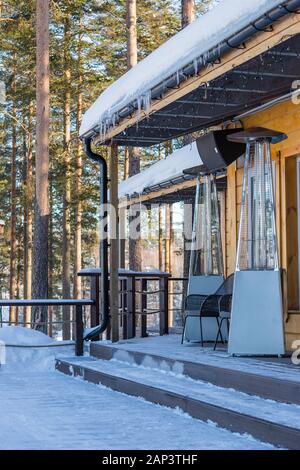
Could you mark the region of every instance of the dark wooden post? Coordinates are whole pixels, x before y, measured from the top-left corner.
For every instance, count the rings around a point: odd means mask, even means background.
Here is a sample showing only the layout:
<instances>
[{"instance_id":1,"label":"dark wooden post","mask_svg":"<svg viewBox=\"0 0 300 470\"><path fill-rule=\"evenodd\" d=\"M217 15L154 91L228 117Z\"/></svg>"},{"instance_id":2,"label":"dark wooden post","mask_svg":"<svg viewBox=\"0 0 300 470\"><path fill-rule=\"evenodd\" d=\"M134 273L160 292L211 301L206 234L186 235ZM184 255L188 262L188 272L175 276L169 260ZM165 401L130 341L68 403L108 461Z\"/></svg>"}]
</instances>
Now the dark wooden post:
<instances>
[{"instance_id":1,"label":"dark wooden post","mask_svg":"<svg viewBox=\"0 0 300 470\"><path fill-rule=\"evenodd\" d=\"M159 280L160 292L160 334L161 336L167 334L168 334L169 330L168 312L169 308L168 303L169 299L168 286L168 278L169 277L165 276Z\"/></svg>"},{"instance_id":2,"label":"dark wooden post","mask_svg":"<svg viewBox=\"0 0 300 470\"><path fill-rule=\"evenodd\" d=\"M123 335L123 339L128 339L128 290L128 284L127 279L123 279L122 282L122 288L123 292L122 297L122 314L123 312L122 319Z\"/></svg>"},{"instance_id":3,"label":"dark wooden post","mask_svg":"<svg viewBox=\"0 0 300 470\"><path fill-rule=\"evenodd\" d=\"M118 212L118 147L115 143L111 145L110 172L110 193L111 219L110 260L110 306L111 328L111 339L113 343L119 341L119 262L119 235Z\"/></svg>"},{"instance_id":4,"label":"dark wooden post","mask_svg":"<svg viewBox=\"0 0 300 470\"><path fill-rule=\"evenodd\" d=\"M136 334L136 320L135 322L136 301L135 276L129 276L127 280L127 339L134 338Z\"/></svg>"},{"instance_id":5,"label":"dark wooden post","mask_svg":"<svg viewBox=\"0 0 300 470\"><path fill-rule=\"evenodd\" d=\"M99 280L100 276L96 275L95 276L91 276L91 284L90 288L91 292L91 298L95 303L92 305L91 310L91 328L98 326L100 323L100 297Z\"/></svg>"},{"instance_id":6,"label":"dark wooden post","mask_svg":"<svg viewBox=\"0 0 300 470\"><path fill-rule=\"evenodd\" d=\"M141 278L141 311L143 312L147 310L147 279L143 278L142 280ZM142 313L141 318L141 337L147 337L147 317L146 313L144 316Z\"/></svg>"},{"instance_id":7,"label":"dark wooden post","mask_svg":"<svg viewBox=\"0 0 300 470\"><path fill-rule=\"evenodd\" d=\"M83 312L82 305L76 305L76 333L75 346L75 350L76 356L83 356L83 328Z\"/></svg>"}]
</instances>

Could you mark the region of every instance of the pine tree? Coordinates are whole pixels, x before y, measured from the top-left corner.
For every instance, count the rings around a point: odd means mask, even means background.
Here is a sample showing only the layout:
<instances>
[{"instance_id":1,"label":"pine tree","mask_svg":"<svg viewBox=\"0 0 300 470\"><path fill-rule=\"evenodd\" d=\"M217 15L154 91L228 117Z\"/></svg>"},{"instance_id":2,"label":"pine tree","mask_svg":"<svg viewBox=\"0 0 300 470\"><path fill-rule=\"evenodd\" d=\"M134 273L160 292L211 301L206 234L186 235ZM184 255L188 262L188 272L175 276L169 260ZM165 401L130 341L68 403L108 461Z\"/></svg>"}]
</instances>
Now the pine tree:
<instances>
[{"instance_id":1,"label":"pine tree","mask_svg":"<svg viewBox=\"0 0 300 470\"><path fill-rule=\"evenodd\" d=\"M34 235L33 274L33 298L48 298L48 236L49 214L48 175L49 169L49 114L50 110L49 75L49 0L37 0L36 7L36 40L37 44L36 61L36 143L36 163L35 167L36 177L36 201ZM47 331L46 327L47 319L47 308L40 308L34 309L34 321L37 328Z\"/></svg>"},{"instance_id":2,"label":"pine tree","mask_svg":"<svg viewBox=\"0 0 300 470\"><path fill-rule=\"evenodd\" d=\"M182 28L184 28L193 22L193 21L195 17L195 0L183 0L181 1L182 5Z\"/></svg>"}]
</instances>

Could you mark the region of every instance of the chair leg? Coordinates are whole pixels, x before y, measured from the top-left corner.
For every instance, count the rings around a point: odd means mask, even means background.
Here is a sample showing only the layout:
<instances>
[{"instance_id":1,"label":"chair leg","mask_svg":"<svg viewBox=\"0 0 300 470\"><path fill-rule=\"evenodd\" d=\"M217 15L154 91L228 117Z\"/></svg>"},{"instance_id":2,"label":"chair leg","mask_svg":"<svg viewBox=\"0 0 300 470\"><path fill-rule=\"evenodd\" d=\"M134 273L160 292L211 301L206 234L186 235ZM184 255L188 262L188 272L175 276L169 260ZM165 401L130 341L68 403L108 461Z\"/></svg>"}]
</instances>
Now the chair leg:
<instances>
[{"instance_id":1,"label":"chair leg","mask_svg":"<svg viewBox=\"0 0 300 470\"><path fill-rule=\"evenodd\" d=\"M217 318L218 327L218 331L214 346L214 350L215 352L216 348L218 341L219 337L219 335L222 343L223 345L224 343L222 336L221 330L224 318L222 318L220 323Z\"/></svg>"},{"instance_id":2,"label":"chair leg","mask_svg":"<svg viewBox=\"0 0 300 470\"><path fill-rule=\"evenodd\" d=\"M181 344L185 343L184 342L185 330L186 326L187 316L185 316L184 320L183 329L181 341Z\"/></svg>"},{"instance_id":3,"label":"chair leg","mask_svg":"<svg viewBox=\"0 0 300 470\"><path fill-rule=\"evenodd\" d=\"M201 346L204 347L203 334L202 319L201 314L200 316L200 326L201 342Z\"/></svg>"},{"instance_id":4,"label":"chair leg","mask_svg":"<svg viewBox=\"0 0 300 470\"><path fill-rule=\"evenodd\" d=\"M222 334L222 328L223 318L222 318L220 323L218 316L216 319L218 325L220 337L220 339L222 343L223 344L224 344L224 340Z\"/></svg>"},{"instance_id":5,"label":"chair leg","mask_svg":"<svg viewBox=\"0 0 300 470\"><path fill-rule=\"evenodd\" d=\"M217 335L214 346L213 350L215 351L218 343L218 341L220 334L220 330L222 323L221 321L221 326L218 322L218 330Z\"/></svg>"}]
</instances>

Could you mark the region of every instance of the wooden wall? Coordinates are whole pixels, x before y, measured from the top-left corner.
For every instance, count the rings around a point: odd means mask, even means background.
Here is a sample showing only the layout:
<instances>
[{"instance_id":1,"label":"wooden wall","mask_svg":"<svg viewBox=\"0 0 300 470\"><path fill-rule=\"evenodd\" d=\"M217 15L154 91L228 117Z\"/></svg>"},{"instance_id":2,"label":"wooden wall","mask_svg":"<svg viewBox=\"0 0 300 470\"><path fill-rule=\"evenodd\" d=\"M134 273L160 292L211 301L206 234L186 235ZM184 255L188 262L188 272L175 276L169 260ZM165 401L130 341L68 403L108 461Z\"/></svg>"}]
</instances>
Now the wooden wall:
<instances>
[{"instance_id":1,"label":"wooden wall","mask_svg":"<svg viewBox=\"0 0 300 470\"><path fill-rule=\"evenodd\" d=\"M293 253L291 246L295 245L295 238L297 234L287 231L287 222L291 228L293 224L292 220L295 216L295 196L293 187L295 175L295 157L300 156L300 106L288 101L256 114L243 120L244 127L260 126L284 132L288 135L288 140L272 146L272 158L276 163L276 211L279 239L281 266L289 275L287 291L286 300L290 307L295 306L295 293L298 288L298 279L295 273L296 259L297 254ZM228 168L228 183L226 201L226 269L228 275L234 271L235 267L237 240L241 198L243 173L243 163L241 159ZM287 349L290 349L292 340L300 338L300 313L285 313L285 325Z\"/></svg>"}]
</instances>

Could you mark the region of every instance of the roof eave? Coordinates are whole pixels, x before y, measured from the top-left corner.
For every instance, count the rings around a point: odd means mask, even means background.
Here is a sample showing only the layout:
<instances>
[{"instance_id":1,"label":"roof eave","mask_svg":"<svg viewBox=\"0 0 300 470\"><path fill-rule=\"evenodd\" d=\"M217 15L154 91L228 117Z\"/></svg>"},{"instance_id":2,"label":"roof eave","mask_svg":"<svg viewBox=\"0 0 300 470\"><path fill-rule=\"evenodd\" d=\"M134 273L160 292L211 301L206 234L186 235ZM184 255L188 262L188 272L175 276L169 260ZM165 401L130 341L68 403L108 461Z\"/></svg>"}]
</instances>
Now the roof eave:
<instances>
[{"instance_id":1,"label":"roof eave","mask_svg":"<svg viewBox=\"0 0 300 470\"><path fill-rule=\"evenodd\" d=\"M286 12L275 22L269 18L269 26L272 25L272 29L266 29L262 31L257 30L257 24L254 33L252 25L252 34L248 31L248 38L241 48L243 36L241 32L226 41L227 45L229 40L230 46L221 53L219 58L214 60L209 67L202 68L198 73L187 77L177 85L169 88L163 92L156 86L151 92L153 97L148 114L143 110L133 112L129 115L123 118L102 137L99 133L99 129L96 127L82 136L82 139L92 135L97 145L104 144L109 145L117 135L121 134L124 130L138 122L142 121L152 114L162 109L166 106L196 89L225 74L229 71L239 66L262 53L283 42L289 37L293 36L300 33L300 19L298 13L290 13ZM294 5L300 4L300 0L293 0ZM241 41L238 45L238 39Z\"/></svg>"}]
</instances>

